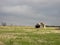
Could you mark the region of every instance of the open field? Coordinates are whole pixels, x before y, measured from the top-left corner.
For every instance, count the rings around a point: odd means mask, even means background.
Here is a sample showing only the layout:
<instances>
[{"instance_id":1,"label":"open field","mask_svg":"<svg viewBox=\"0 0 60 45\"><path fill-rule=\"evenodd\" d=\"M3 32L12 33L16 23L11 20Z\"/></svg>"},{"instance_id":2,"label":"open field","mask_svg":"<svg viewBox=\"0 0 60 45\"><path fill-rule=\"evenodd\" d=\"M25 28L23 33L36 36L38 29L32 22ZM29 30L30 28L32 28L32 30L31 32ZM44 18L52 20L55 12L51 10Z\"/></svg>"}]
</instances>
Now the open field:
<instances>
[{"instance_id":1,"label":"open field","mask_svg":"<svg viewBox=\"0 0 60 45\"><path fill-rule=\"evenodd\" d=\"M25 26L0 26L0 45L60 45L60 30L55 30L55 28L51 28L43 29L37 29L33 27Z\"/></svg>"}]
</instances>

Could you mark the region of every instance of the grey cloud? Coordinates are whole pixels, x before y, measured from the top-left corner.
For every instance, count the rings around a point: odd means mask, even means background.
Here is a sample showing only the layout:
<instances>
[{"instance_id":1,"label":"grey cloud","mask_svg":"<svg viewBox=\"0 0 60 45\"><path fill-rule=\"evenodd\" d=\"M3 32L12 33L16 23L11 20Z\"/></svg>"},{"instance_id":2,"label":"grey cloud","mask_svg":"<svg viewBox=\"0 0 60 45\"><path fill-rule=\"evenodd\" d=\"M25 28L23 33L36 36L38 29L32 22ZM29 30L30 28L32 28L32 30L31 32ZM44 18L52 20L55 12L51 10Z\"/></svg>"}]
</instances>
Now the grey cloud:
<instances>
[{"instance_id":1,"label":"grey cloud","mask_svg":"<svg viewBox=\"0 0 60 45\"><path fill-rule=\"evenodd\" d=\"M32 24L40 21L46 22L47 24L60 25L59 23L60 23L59 20L60 19L60 0L0 0L0 22L2 19L3 21L5 20L6 22L9 22L9 21L16 24L19 22L20 24L24 24L25 21L25 24ZM5 19L5 16L7 16L7 18ZM20 23L21 20L24 20ZM19 19L22 19L19 21ZM14 16L12 17L12 16ZM18 17L20 17L18 18ZM32 21L34 21L32 22ZM16 17L15 16L16 16ZM13 19L14 18L14 19ZM13 20L13 21L12 20ZM26 20L26 21L25 20ZM15 23L16 22L16 23ZM53 23L54 22L54 23Z\"/></svg>"}]
</instances>

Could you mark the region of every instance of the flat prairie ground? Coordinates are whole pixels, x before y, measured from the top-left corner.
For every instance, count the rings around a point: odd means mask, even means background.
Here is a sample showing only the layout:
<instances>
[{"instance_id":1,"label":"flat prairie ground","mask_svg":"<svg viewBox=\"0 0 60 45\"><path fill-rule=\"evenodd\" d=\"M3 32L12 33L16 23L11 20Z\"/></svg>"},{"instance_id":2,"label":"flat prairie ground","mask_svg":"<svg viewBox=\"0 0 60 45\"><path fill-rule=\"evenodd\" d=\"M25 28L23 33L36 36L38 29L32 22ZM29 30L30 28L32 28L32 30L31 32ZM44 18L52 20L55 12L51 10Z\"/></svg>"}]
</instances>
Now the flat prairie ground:
<instances>
[{"instance_id":1,"label":"flat prairie ground","mask_svg":"<svg viewBox=\"0 0 60 45\"><path fill-rule=\"evenodd\" d=\"M33 27L27 26L0 26L0 45L60 45L60 30L57 30L53 28L39 29L41 28L37 29Z\"/></svg>"}]
</instances>

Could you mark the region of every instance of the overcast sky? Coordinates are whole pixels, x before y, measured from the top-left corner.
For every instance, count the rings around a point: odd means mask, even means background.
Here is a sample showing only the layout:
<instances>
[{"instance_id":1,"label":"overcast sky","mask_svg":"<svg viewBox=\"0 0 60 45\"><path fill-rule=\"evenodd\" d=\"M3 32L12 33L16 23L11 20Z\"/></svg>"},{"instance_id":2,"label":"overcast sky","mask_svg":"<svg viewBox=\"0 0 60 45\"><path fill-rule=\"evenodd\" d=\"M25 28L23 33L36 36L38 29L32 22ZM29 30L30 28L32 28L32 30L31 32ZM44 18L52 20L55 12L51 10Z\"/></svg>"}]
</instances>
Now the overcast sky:
<instances>
[{"instance_id":1,"label":"overcast sky","mask_svg":"<svg viewBox=\"0 0 60 45\"><path fill-rule=\"evenodd\" d=\"M6 22L8 24L21 25L34 25L39 22L44 22L45 24L52 25L60 25L60 0L0 0L0 25L2 22Z\"/></svg>"}]
</instances>

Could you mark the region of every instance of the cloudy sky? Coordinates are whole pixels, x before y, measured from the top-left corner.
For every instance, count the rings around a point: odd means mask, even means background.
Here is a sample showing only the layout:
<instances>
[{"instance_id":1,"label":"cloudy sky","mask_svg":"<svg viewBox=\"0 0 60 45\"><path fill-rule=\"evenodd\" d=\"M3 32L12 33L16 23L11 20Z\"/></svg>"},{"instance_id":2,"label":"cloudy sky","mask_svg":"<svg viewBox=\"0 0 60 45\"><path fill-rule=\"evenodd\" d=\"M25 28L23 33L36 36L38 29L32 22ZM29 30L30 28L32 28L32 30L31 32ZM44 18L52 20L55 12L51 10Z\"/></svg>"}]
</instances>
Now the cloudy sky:
<instances>
[{"instance_id":1,"label":"cloudy sky","mask_svg":"<svg viewBox=\"0 0 60 45\"><path fill-rule=\"evenodd\" d=\"M2 22L6 22L8 24L21 25L34 25L39 22L44 22L45 24L52 25L60 25L60 0L0 0L0 25Z\"/></svg>"}]
</instances>

